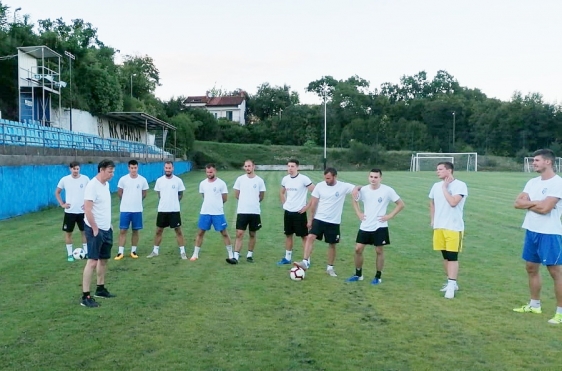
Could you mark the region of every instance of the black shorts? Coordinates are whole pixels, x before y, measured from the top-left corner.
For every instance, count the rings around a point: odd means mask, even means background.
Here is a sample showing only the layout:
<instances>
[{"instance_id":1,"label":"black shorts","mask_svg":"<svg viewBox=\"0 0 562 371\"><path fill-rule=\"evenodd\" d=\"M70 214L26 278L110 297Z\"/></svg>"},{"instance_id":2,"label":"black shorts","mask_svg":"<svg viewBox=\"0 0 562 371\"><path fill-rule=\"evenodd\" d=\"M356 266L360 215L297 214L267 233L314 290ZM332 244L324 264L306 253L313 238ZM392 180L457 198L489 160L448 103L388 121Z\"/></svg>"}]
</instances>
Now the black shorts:
<instances>
[{"instance_id":1,"label":"black shorts","mask_svg":"<svg viewBox=\"0 0 562 371\"><path fill-rule=\"evenodd\" d=\"M99 229L97 236L93 236L93 230L87 225L85 225L85 234L87 242L88 252L88 258L94 260L105 259L109 259L111 256L111 250L113 242L113 231L111 228L106 231Z\"/></svg>"},{"instance_id":2,"label":"black shorts","mask_svg":"<svg viewBox=\"0 0 562 371\"><path fill-rule=\"evenodd\" d=\"M308 235L307 221L307 217L306 213L292 212L285 210L284 215L284 235L290 235L294 234L299 237L304 237Z\"/></svg>"},{"instance_id":3,"label":"black shorts","mask_svg":"<svg viewBox=\"0 0 562 371\"><path fill-rule=\"evenodd\" d=\"M174 229L181 227L181 216L180 212L158 212L157 215L156 226L160 228L165 228L169 227Z\"/></svg>"},{"instance_id":4,"label":"black shorts","mask_svg":"<svg viewBox=\"0 0 562 371\"><path fill-rule=\"evenodd\" d=\"M247 227L251 232L258 231L262 227L261 222L261 216L258 214L237 214L236 225L236 230L246 230Z\"/></svg>"},{"instance_id":5,"label":"black shorts","mask_svg":"<svg viewBox=\"0 0 562 371\"><path fill-rule=\"evenodd\" d=\"M84 231L84 213L77 214L71 213L65 213L64 216L62 230L68 233L72 233L74 229L75 225L77 225L80 231Z\"/></svg>"},{"instance_id":6,"label":"black shorts","mask_svg":"<svg viewBox=\"0 0 562 371\"><path fill-rule=\"evenodd\" d=\"M383 227L373 231L367 231L359 230L356 239L356 243L367 245L382 246L390 244L389 233L388 227Z\"/></svg>"},{"instance_id":7,"label":"black shorts","mask_svg":"<svg viewBox=\"0 0 562 371\"><path fill-rule=\"evenodd\" d=\"M324 242L331 244L339 243L340 239L340 225L326 222L315 219L313 219L312 225L309 233L317 236L316 239L321 241L324 237Z\"/></svg>"}]
</instances>

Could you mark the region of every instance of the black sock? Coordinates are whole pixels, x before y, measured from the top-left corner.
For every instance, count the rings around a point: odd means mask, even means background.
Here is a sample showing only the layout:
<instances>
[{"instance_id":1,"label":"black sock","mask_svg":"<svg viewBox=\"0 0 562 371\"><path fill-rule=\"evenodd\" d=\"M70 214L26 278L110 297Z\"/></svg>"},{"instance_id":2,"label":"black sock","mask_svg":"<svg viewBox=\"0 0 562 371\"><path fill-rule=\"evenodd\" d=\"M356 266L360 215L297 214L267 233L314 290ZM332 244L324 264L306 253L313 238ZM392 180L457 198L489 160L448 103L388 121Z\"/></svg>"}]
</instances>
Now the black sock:
<instances>
[{"instance_id":1,"label":"black sock","mask_svg":"<svg viewBox=\"0 0 562 371\"><path fill-rule=\"evenodd\" d=\"M90 296L90 292L83 292L82 300L83 299L85 299Z\"/></svg>"},{"instance_id":2,"label":"black sock","mask_svg":"<svg viewBox=\"0 0 562 371\"><path fill-rule=\"evenodd\" d=\"M355 275L359 277L363 276L362 275L362 268L356 268L356 272Z\"/></svg>"},{"instance_id":3,"label":"black sock","mask_svg":"<svg viewBox=\"0 0 562 371\"><path fill-rule=\"evenodd\" d=\"M102 285L97 285L97 290L95 291L103 291L105 289L104 284L100 284Z\"/></svg>"},{"instance_id":4,"label":"black sock","mask_svg":"<svg viewBox=\"0 0 562 371\"><path fill-rule=\"evenodd\" d=\"M376 273L375 278L380 279L382 274L382 272L380 271L376 271Z\"/></svg>"}]
</instances>

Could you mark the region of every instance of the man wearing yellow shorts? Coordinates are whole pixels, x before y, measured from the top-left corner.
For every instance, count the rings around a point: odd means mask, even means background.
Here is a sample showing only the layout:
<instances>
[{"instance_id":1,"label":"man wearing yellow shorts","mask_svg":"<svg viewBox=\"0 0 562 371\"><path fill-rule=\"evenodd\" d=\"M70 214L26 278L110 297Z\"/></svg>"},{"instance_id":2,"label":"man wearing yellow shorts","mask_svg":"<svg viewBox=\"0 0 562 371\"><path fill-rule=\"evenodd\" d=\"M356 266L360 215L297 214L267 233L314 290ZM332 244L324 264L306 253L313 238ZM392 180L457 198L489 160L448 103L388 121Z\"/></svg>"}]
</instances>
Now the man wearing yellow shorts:
<instances>
[{"instance_id":1,"label":"man wearing yellow shorts","mask_svg":"<svg viewBox=\"0 0 562 371\"><path fill-rule=\"evenodd\" d=\"M459 266L458 260L458 256L462 248L462 244L464 229L463 211L468 191L466 183L454 178L453 174L454 170L454 165L450 162L440 162L437 166L437 175L440 181L434 184L429 194L430 202L430 211L431 225L434 229L433 240L433 249L441 251L443 258L444 267L448 280L441 290L445 292L444 298L453 299L458 288L457 282Z\"/></svg>"}]
</instances>

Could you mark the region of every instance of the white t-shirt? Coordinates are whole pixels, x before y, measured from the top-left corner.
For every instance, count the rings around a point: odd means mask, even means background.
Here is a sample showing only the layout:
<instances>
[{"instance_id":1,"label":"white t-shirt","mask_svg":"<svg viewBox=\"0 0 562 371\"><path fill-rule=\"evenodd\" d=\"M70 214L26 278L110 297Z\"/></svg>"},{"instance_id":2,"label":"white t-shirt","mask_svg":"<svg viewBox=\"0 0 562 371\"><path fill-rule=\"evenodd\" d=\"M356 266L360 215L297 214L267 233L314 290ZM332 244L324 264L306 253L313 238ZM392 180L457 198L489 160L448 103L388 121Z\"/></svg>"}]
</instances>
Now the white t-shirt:
<instances>
[{"instance_id":1,"label":"white t-shirt","mask_svg":"<svg viewBox=\"0 0 562 371\"><path fill-rule=\"evenodd\" d=\"M133 178L128 174L119 179L117 187L123 190L120 206L120 212L143 212L142 194L144 190L148 190L149 186L147 180L143 176L139 175L135 178Z\"/></svg>"},{"instance_id":2,"label":"white t-shirt","mask_svg":"<svg viewBox=\"0 0 562 371\"><path fill-rule=\"evenodd\" d=\"M368 232L376 231L378 228L387 227L389 222L385 221L379 221L379 218L386 215L387 209L390 202L397 202L400 198L393 188L383 184L380 184L379 188L374 190L370 185L364 186L361 189L359 195L359 200L363 201L364 205L364 210L365 220L362 221L360 225L360 230Z\"/></svg>"},{"instance_id":3,"label":"white t-shirt","mask_svg":"<svg viewBox=\"0 0 562 371\"><path fill-rule=\"evenodd\" d=\"M237 209L237 214L259 214L261 213L259 197L260 192L265 192L266 190L265 184L262 178L256 175L252 178L249 178L246 173L237 178L233 187L236 190L240 190Z\"/></svg>"},{"instance_id":4,"label":"white t-shirt","mask_svg":"<svg viewBox=\"0 0 562 371\"><path fill-rule=\"evenodd\" d=\"M292 212L297 212L301 210L306 205L307 201L308 185L309 187L312 183L309 177L306 176L299 173L294 178L287 174L282 180L281 185L285 188L286 200L283 205L283 209Z\"/></svg>"},{"instance_id":5,"label":"white t-shirt","mask_svg":"<svg viewBox=\"0 0 562 371\"><path fill-rule=\"evenodd\" d=\"M211 183L208 178L200 182L199 189L199 193L203 194L203 203L201 209L200 214L209 215L223 215L224 211L223 194L228 194L228 190L227 186L225 182L219 178L217 178Z\"/></svg>"},{"instance_id":6,"label":"white t-shirt","mask_svg":"<svg viewBox=\"0 0 562 371\"><path fill-rule=\"evenodd\" d=\"M65 190L65 203L69 203L71 208L65 209L65 213L79 214L84 213L84 194L87 183L88 185L89 179L87 176L80 174L79 178L73 178L72 175L68 175L61 178L57 186L57 188Z\"/></svg>"},{"instance_id":7,"label":"white t-shirt","mask_svg":"<svg viewBox=\"0 0 562 371\"><path fill-rule=\"evenodd\" d=\"M332 186L328 186L326 182L324 181L318 183L311 195L319 199L314 219L315 219L329 223L340 224L344 201L346 195L352 192L355 186L352 184L341 181L336 181L336 184Z\"/></svg>"},{"instance_id":8,"label":"white t-shirt","mask_svg":"<svg viewBox=\"0 0 562 371\"><path fill-rule=\"evenodd\" d=\"M562 178L558 175L546 180L542 180L540 176L529 180L526 185L523 191L528 194L531 201L539 201L543 200L547 197L554 197L559 199L554 208L549 213L544 215L528 210L526 213L522 228L526 229L533 232L545 234L549 234L562 235L562 225L560 220L561 216L562 200Z\"/></svg>"},{"instance_id":9,"label":"white t-shirt","mask_svg":"<svg viewBox=\"0 0 562 371\"><path fill-rule=\"evenodd\" d=\"M87 185L85 190L84 199L86 201L93 201L93 206L92 211L95 222L100 230L108 231L111 227L111 197L110 193L109 182L102 184L95 176ZM91 225L87 218L85 218L85 223L91 227Z\"/></svg>"},{"instance_id":10,"label":"white t-shirt","mask_svg":"<svg viewBox=\"0 0 562 371\"><path fill-rule=\"evenodd\" d=\"M185 187L182 180L178 177L174 175L170 178L168 178L164 175L157 179L155 185L154 190L160 193L160 197L157 212L180 212L180 205L178 193L184 191Z\"/></svg>"},{"instance_id":11,"label":"white t-shirt","mask_svg":"<svg viewBox=\"0 0 562 371\"><path fill-rule=\"evenodd\" d=\"M434 200L435 209L433 229L445 229L453 231L464 231L463 211L465 202L468 195L468 191L466 183L456 179L451 183L449 184L447 190L452 196L459 195L463 196L461 200L456 207L452 207L447 201L444 195L442 188L443 181L438 182L433 185L429 194L429 198Z\"/></svg>"}]
</instances>

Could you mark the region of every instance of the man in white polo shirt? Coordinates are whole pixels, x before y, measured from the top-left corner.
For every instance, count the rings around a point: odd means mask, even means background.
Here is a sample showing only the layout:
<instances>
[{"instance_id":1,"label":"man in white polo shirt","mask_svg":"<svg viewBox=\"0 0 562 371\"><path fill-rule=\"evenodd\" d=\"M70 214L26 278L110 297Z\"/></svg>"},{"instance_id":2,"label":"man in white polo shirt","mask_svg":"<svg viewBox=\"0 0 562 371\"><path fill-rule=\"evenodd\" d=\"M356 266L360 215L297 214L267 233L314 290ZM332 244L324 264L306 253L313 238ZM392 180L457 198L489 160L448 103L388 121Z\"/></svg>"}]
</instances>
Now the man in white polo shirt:
<instances>
[{"instance_id":1,"label":"man in white polo shirt","mask_svg":"<svg viewBox=\"0 0 562 371\"><path fill-rule=\"evenodd\" d=\"M468 193L467 184L453 177L454 165L450 162L440 162L437 166L437 175L440 181L434 184L429 194L430 202L430 213L431 225L434 229L433 240L433 250L441 251L446 275L447 275L447 282L440 291L445 292L444 297L450 299L454 298L455 292L458 288L457 280L458 276L459 266L458 258L462 248L464 229L463 211Z\"/></svg>"},{"instance_id":2,"label":"man in white polo shirt","mask_svg":"<svg viewBox=\"0 0 562 371\"><path fill-rule=\"evenodd\" d=\"M159 249L162 239L163 229L169 227L175 230L176 237L180 252L180 258L187 260L184 243L184 239L181 226L180 202L182 198L185 187L182 180L173 174L174 167L172 161L166 161L164 167L164 175L157 179L154 189L158 194L159 199L157 219L156 224L157 228L155 234L153 251L146 257L151 258L159 256Z\"/></svg>"},{"instance_id":3,"label":"man in white polo shirt","mask_svg":"<svg viewBox=\"0 0 562 371\"><path fill-rule=\"evenodd\" d=\"M244 166L245 174L237 178L233 187L235 191L235 196L238 200L236 227L236 236L234 257L225 260L230 264L238 264L239 256L242 245L245 230L249 229L249 237L247 258L247 262L254 263L253 254L256 242L256 233L262 227L261 222L261 215L260 202L264 199L266 188L263 179L255 174L255 165L253 160L246 160Z\"/></svg>"},{"instance_id":4,"label":"man in white polo shirt","mask_svg":"<svg viewBox=\"0 0 562 371\"><path fill-rule=\"evenodd\" d=\"M198 230L195 241L194 251L190 260L195 261L199 258L199 254L204 238L205 232L211 229L211 226L222 235L223 239L229 258L233 258L233 254L231 240L227 230L228 225L224 213L224 204L227 200L228 196L228 189L226 183L221 179L216 176L216 165L211 163L206 165L206 179L200 182L199 191L203 198L198 224Z\"/></svg>"},{"instance_id":5,"label":"man in white polo shirt","mask_svg":"<svg viewBox=\"0 0 562 371\"><path fill-rule=\"evenodd\" d=\"M143 229L143 201L147 194L149 188L147 180L143 176L138 174L138 161L131 159L128 163L129 174L125 175L119 179L117 193L121 200L120 206L119 239L118 253L114 259L119 260L123 259L124 255L124 248L126 241L127 232L130 226L132 228L131 249L130 257L136 259L138 258L136 251L139 239L139 230Z\"/></svg>"},{"instance_id":6,"label":"man in white polo shirt","mask_svg":"<svg viewBox=\"0 0 562 371\"><path fill-rule=\"evenodd\" d=\"M107 262L111 255L111 250L113 242L113 232L111 224L111 198L109 185L109 181L113 178L115 165L112 160L102 160L98 165L98 174L90 181L86 187L84 198L85 222L85 233L88 245L88 259L84 268L82 286L83 291L81 305L90 308L100 306L90 295L90 288L92 275L95 269L97 275L97 287L94 296L101 298L110 298L115 297L105 287L105 278Z\"/></svg>"},{"instance_id":7,"label":"man in white polo shirt","mask_svg":"<svg viewBox=\"0 0 562 371\"><path fill-rule=\"evenodd\" d=\"M344 203L347 194L352 194L355 199L358 195L359 188L352 184L337 180L337 169L329 167L324 170L324 181L317 184L312 193L310 209L309 222L311 226L306 242L304 252L304 258L301 263L300 261L293 264L306 270L310 267L310 258L312 253L315 240L323 240L328 244L327 261L327 268L326 273L332 277L337 277L334 267L336 252L336 245L340 240L340 226Z\"/></svg>"}]
</instances>

